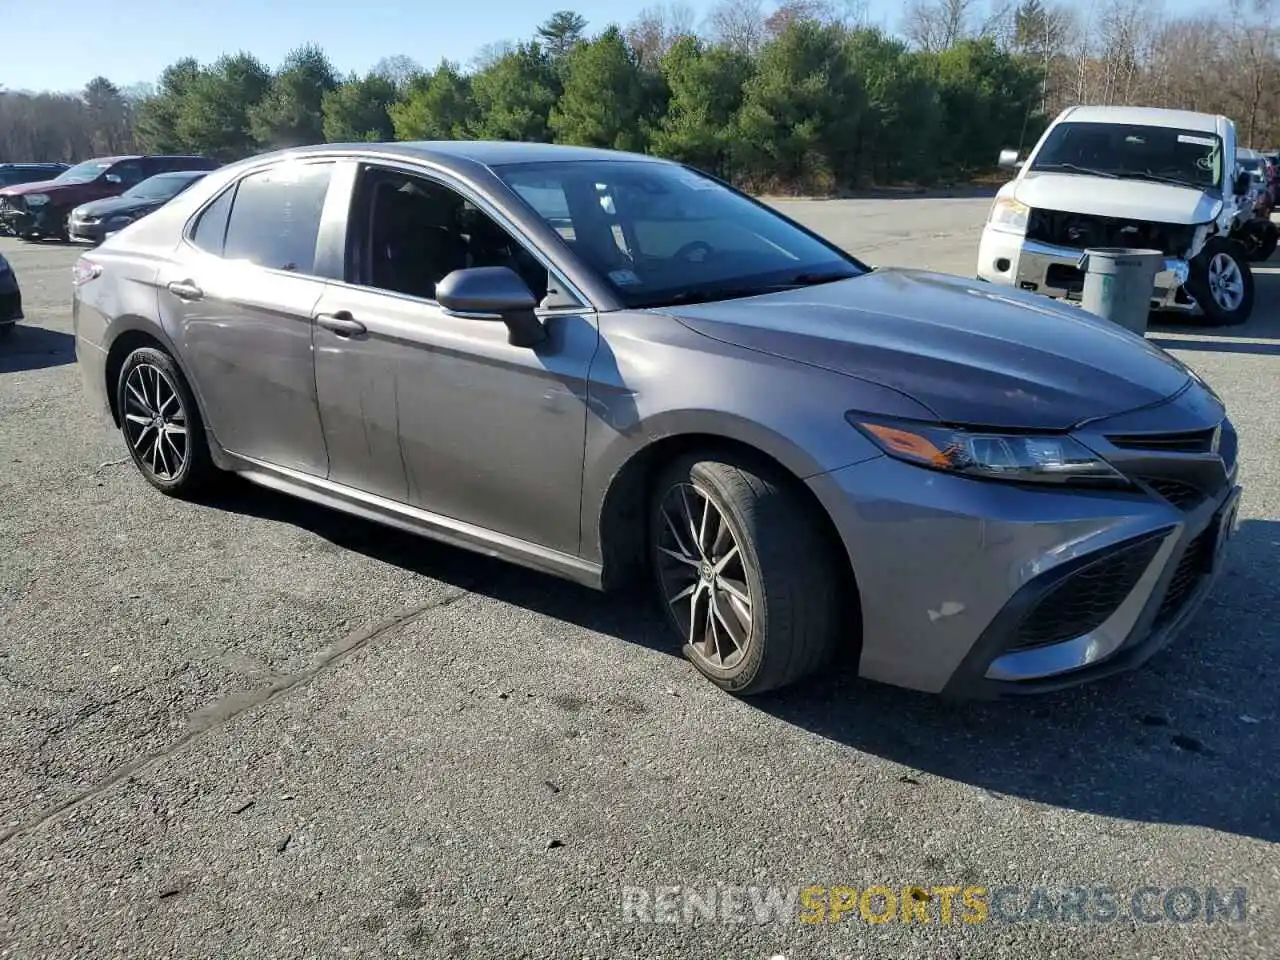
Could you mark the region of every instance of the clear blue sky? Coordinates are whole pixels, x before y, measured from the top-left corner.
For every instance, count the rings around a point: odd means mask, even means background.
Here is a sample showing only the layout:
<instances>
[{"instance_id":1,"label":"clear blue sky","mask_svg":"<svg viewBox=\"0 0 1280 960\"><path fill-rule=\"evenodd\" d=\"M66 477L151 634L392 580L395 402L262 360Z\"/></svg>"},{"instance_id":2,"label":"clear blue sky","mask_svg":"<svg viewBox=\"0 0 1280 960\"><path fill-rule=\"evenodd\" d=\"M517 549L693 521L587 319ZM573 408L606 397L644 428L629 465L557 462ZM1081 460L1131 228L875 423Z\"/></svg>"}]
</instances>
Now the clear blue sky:
<instances>
[{"instance_id":1,"label":"clear blue sky","mask_svg":"<svg viewBox=\"0 0 1280 960\"><path fill-rule=\"evenodd\" d=\"M75 90L100 73L121 86L154 81L165 66L186 55L208 63L224 53L246 49L274 68L289 50L308 41L323 46L340 72L367 70L385 56L403 54L430 68L444 56L465 64L487 42L524 39L557 8L575 9L588 19L590 32L614 22L624 24L653 0L460 0L212 0L103 0L97 3L66 4L52 0L0 0L0 22L4 36L0 65L0 88ZM897 0L869 0L869 20L895 30L905 4ZM1184 10L1204 5L1198 0L1166 0L1166 10ZM711 5L710 0L688 0L700 19Z\"/></svg>"}]
</instances>

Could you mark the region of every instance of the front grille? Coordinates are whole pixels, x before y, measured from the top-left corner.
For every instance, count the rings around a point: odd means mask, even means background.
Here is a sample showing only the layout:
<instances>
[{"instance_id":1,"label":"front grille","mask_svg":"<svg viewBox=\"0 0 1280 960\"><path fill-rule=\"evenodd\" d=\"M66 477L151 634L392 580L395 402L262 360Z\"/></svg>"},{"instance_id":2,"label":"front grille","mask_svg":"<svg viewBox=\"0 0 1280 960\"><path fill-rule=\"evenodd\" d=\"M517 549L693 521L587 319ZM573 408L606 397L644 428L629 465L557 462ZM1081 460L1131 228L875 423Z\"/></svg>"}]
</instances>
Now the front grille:
<instances>
[{"instance_id":1,"label":"front grille","mask_svg":"<svg viewBox=\"0 0 1280 960\"><path fill-rule=\"evenodd\" d=\"M1176 568L1156 617L1156 626L1162 626L1177 615L1201 581L1211 570L1219 518L1216 514L1209 526L1196 537L1186 549Z\"/></svg>"},{"instance_id":2,"label":"front grille","mask_svg":"<svg viewBox=\"0 0 1280 960\"><path fill-rule=\"evenodd\" d=\"M1092 562L1069 575L1047 592L1023 619L1017 631L1011 649L1023 649L1061 642L1085 635L1101 626L1115 611L1134 588L1158 551L1164 535L1156 535L1132 544Z\"/></svg>"},{"instance_id":3,"label":"front grille","mask_svg":"<svg viewBox=\"0 0 1280 960\"><path fill-rule=\"evenodd\" d=\"M1084 274L1078 267L1057 263L1047 266L1045 280L1046 285L1052 288L1065 290L1069 292L1079 293L1083 291Z\"/></svg>"},{"instance_id":4,"label":"front grille","mask_svg":"<svg viewBox=\"0 0 1280 960\"><path fill-rule=\"evenodd\" d=\"M1189 511L1193 509L1205 500L1209 496L1207 492L1192 484L1179 480L1169 478L1139 477L1161 497L1180 510Z\"/></svg>"},{"instance_id":5,"label":"front grille","mask_svg":"<svg viewBox=\"0 0 1280 960\"><path fill-rule=\"evenodd\" d=\"M1216 428L1211 427L1206 429L1168 433L1107 436L1108 441L1115 447L1125 449L1185 453L1210 453Z\"/></svg>"},{"instance_id":6,"label":"front grille","mask_svg":"<svg viewBox=\"0 0 1280 960\"><path fill-rule=\"evenodd\" d=\"M1090 247L1121 247L1159 250L1167 256L1183 257L1191 245L1195 228L1191 226L1089 215L1044 209L1033 209L1029 212L1026 234L1028 240L1083 250Z\"/></svg>"}]
</instances>

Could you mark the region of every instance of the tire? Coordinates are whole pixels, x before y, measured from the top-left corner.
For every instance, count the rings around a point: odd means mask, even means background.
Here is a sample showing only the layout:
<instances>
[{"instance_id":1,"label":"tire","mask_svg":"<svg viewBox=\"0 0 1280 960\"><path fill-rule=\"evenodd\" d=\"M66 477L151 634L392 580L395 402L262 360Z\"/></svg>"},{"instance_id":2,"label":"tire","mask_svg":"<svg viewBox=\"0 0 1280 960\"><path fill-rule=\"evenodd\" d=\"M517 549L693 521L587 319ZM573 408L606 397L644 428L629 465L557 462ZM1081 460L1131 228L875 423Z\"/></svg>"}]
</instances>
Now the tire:
<instances>
[{"instance_id":1,"label":"tire","mask_svg":"<svg viewBox=\"0 0 1280 960\"><path fill-rule=\"evenodd\" d=\"M686 456L661 471L649 502L649 560L659 601L681 641L683 655L720 689L741 696L760 694L792 684L816 671L832 654L838 612L839 578L832 551L815 512L785 480L734 456ZM710 522L700 551L687 517L698 516L708 503L723 526L717 538ZM707 634L711 596L722 617L714 619L715 635ZM722 561L719 577L714 577L708 557ZM668 600L692 592L692 598Z\"/></svg>"},{"instance_id":2,"label":"tire","mask_svg":"<svg viewBox=\"0 0 1280 960\"><path fill-rule=\"evenodd\" d=\"M191 498L207 488L218 472L211 458L196 402L184 377L168 354L156 348L144 347L132 352L123 363L115 389L121 431L133 462L148 482L164 493L176 497ZM136 418L157 416L163 414L167 437L156 450L156 423L145 426Z\"/></svg>"},{"instance_id":3,"label":"tire","mask_svg":"<svg viewBox=\"0 0 1280 960\"><path fill-rule=\"evenodd\" d=\"M1254 279L1242 245L1221 237L1210 237L1204 248L1191 262L1186 289L1203 312L1206 324L1212 326L1230 326L1246 323L1252 312L1255 298ZM1230 274L1233 268L1239 281L1231 285L1235 295L1228 298L1225 292L1220 294L1225 301L1221 303L1214 293L1215 288L1223 291L1222 286L1213 284L1210 271ZM1228 300L1236 300L1233 306Z\"/></svg>"}]
</instances>

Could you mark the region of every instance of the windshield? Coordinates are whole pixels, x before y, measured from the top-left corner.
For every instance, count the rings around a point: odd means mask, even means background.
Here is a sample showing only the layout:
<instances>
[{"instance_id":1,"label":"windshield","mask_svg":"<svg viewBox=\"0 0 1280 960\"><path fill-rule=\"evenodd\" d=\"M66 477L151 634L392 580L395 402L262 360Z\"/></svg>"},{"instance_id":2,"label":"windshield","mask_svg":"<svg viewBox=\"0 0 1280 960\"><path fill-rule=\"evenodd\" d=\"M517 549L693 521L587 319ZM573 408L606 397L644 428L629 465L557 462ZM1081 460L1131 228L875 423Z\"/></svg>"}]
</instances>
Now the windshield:
<instances>
[{"instance_id":1,"label":"windshield","mask_svg":"<svg viewBox=\"0 0 1280 960\"><path fill-rule=\"evenodd\" d=\"M86 182L96 179L113 165L113 161L91 160L73 166L56 177L54 181L63 183L74 182Z\"/></svg>"},{"instance_id":2,"label":"windshield","mask_svg":"<svg viewBox=\"0 0 1280 960\"><path fill-rule=\"evenodd\" d=\"M185 173L160 174L144 180L124 193L123 197L134 199L169 199L175 196L204 174Z\"/></svg>"},{"instance_id":3,"label":"windshield","mask_svg":"<svg viewBox=\"0 0 1280 960\"><path fill-rule=\"evenodd\" d=\"M1239 158L1239 164L1242 169L1252 172L1259 172L1261 165L1259 159L1249 158Z\"/></svg>"},{"instance_id":4,"label":"windshield","mask_svg":"<svg viewBox=\"0 0 1280 960\"><path fill-rule=\"evenodd\" d=\"M636 308L733 298L857 276L864 270L851 258L710 178L675 164L635 161L570 161L496 166L495 173L554 229L574 252L610 284L625 305Z\"/></svg>"},{"instance_id":5,"label":"windshield","mask_svg":"<svg viewBox=\"0 0 1280 960\"><path fill-rule=\"evenodd\" d=\"M1216 134L1182 129L1128 124L1065 122L1053 128L1030 165L1031 170L1093 173L1102 175L1174 182L1200 188L1220 188L1222 183L1222 142Z\"/></svg>"}]
</instances>

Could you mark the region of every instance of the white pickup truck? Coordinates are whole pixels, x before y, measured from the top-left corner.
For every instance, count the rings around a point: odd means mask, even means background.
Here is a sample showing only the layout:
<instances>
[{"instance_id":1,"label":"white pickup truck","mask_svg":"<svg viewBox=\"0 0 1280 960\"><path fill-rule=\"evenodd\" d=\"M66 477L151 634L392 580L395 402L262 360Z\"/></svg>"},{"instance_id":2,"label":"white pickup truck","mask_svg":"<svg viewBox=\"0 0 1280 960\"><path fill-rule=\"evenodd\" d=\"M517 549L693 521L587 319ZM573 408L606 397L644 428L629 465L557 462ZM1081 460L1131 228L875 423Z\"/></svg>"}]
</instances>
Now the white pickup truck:
<instances>
[{"instance_id":1,"label":"white pickup truck","mask_svg":"<svg viewBox=\"0 0 1280 960\"><path fill-rule=\"evenodd\" d=\"M1078 298L1084 282L1079 260L1088 247L1122 247L1160 250L1167 256L1153 293L1152 309L1200 311L1208 324L1227 325L1246 322L1253 309L1254 284L1246 249L1234 237L1251 215L1249 174L1238 169L1235 123L1221 115L1149 108L1084 106L1068 108L1058 115L1024 161L1011 149L1001 152L1000 166L1017 170L1017 176L999 190L981 237L977 268L978 278L1061 298Z\"/></svg>"}]
</instances>

